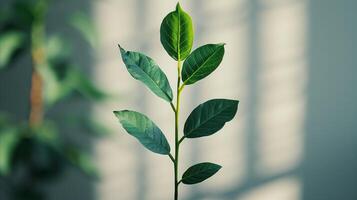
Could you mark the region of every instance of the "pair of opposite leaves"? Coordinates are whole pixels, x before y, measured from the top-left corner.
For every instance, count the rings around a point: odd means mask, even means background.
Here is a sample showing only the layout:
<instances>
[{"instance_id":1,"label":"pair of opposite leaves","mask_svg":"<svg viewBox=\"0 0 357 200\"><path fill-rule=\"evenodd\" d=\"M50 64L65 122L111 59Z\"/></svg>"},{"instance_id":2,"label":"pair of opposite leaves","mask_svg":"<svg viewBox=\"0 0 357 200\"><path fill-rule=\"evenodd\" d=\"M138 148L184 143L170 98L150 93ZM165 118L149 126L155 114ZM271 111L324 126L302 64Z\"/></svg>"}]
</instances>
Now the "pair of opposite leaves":
<instances>
[{"instance_id":1,"label":"pair of opposite leaves","mask_svg":"<svg viewBox=\"0 0 357 200\"><path fill-rule=\"evenodd\" d=\"M168 14L164 19L161 25L160 34L161 43L169 55L174 59L180 61L184 60L181 77L184 85L190 85L204 78L213 72L219 65L223 59L224 51L224 44L209 44L199 47L191 53L193 38L193 28L190 16L182 10L179 4L177 4L176 10ZM192 111L185 123L184 128L184 138L195 138L212 135L223 127L225 123L233 119L237 111L238 105L238 101L225 99L214 99L201 104ZM119 46L123 61L132 77L142 82L154 93L161 98L169 102L173 100L172 90L165 74L155 62L152 58L138 52L127 51ZM155 123L146 116L138 112L126 110L121 111L114 111L115 115L119 118L121 124L128 133L135 137L148 149L156 153L166 155L170 155L170 147L165 136ZM217 172L222 167L212 163L200 163L189 168L183 175L182 182L186 184L194 184L202 181L208 178Z\"/></svg>"}]
</instances>

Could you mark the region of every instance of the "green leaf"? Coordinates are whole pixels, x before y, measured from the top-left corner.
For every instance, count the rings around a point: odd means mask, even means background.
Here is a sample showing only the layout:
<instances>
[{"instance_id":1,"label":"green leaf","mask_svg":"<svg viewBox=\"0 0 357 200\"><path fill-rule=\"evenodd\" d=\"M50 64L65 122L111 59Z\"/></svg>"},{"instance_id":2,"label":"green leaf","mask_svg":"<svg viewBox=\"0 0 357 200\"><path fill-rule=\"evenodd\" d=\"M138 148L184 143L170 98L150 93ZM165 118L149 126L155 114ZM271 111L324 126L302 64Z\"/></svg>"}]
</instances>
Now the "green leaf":
<instances>
[{"instance_id":1,"label":"green leaf","mask_svg":"<svg viewBox=\"0 0 357 200\"><path fill-rule=\"evenodd\" d=\"M31 133L30 134L36 138L39 141L56 149L61 145L61 141L59 136L60 136L57 129L56 124L50 121L43 121L41 125L28 127L23 128L26 129L23 131L31 131ZM27 129L29 128L30 130Z\"/></svg>"},{"instance_id":2,"label":"green leaf","mask_svg":"<svg viewBox=\"0 0 357 200\"><path fill-rule=\"evenodd\" d=\"M20 48L24 41L24 34L20 32L14 31L10 31L12 32L3 33L5 34L0 35L0 69L2 69L6 67L9 63L10 62L12 57L16 51L17 50Z\"/></svg>"},{"instance_id":3,"label":"green leaf","mask_svg":"<svg viewBox=\"0 0 357 200\"><path fill-rule=\"evenodd\" d=\"M149 57L137 52L127 51L119 46L123 61L125 64L129 73L130 73L132 77L142 82L153 92L158 96L169 102L171 102L173 98L172 91L168 80L165 74L155 62Z\"/></svg>"},{"instance_id":4,"label":"green leaf","mask_svg":"<svg viewBox=\"0 0 357 200\"><path fill-rule=\"evenodd\" d=\"M60 35L58 34L54 35L49 36L46 42L46 53L48 60L53 61L51 62L56 61L62 59L68 59L72 52L72 50L69 43Z\"/></svg>"},{"instance_id":5,"label":"green leaf","mask_svg":"<svg viewBox=\"0 0 357 200\"><path fill-rule=\"evenodd\" d=\"M5 128L7 129L0 130L0 176L8 174L10 170L10 166L11 162L12 154L15 149L16 146L20 139L18 134L17 133L15 128Z\"/></svg>"},{"instance_id":6,"label":"green leaf","mask_svg":"<svg viewBox=\"0 0 357 200\"><path fill-rule=\"evenodd\" d=\"M182 183L187 184L196 184L201 182L209 178L219 171L221 168L221 166L213 163L205 162L203 163L197 164L191 167L187 170L184 173L182 177Z\"/></svg>"},{"instance_id":7,"label":"green leaf","mask_svg":"<svg viewBox=\"0 0 357 200\"><path fill-rule=\"evenodd\" d=\"M51 106L61 100L68 96L73 90L72 84L69 80L69 76L71 75L70 70L71 67L67 64L60 64L62 65L53 64L49 63L49 65L45 67L40 68L39 71L44 82L44 99L47 106Z\"/></svg>"},{"instance_id":8,"label":"green leaf","mask_svg":"<svg viewBox=\"0 0 357 200\"><path fill-rule=\"evenodd\" d=\"M98 34L96 29L92 21L91 20L90 16L82 12L77 12L71 17L70 22L72 26L82 34L84 38L93 48L98 46Z\"/></svg>"},{"instance_id":9,"label":"green leaf","mask_svg":"<svg viewBox=\"0 0 357 200\"><path fill-rule=\"evenodd\" d=\"M213 134L222 128L225 124L227 122L233 119L237 111L239 101L235 100L221 99L213 99L201 104L192 111L185 123L184 128L184 136L187 138L194 138L208 136Z\"/></svg>"},{"instance_id":10,"label":"green leaf","mask_svg":"<svg viewBox=\"0 0 357 200\"><path fill-rule=\"evenodd\" d=\"M134 111L125 110L121 111L114 111L114 113L119 120L125 130L131 135L137 138L141 144L143 144L145 147L153 152L160 154L167 155L170 153L170 147L168 143L166 138L162 132L156 125L155 123L151 121L148 117L140 113Z\"/></svg>"},{"instance_id":11,"label":"green leaf","mask_svg":"<svg viewBox=\"0 0 357 200\"><path fill-rule=\"evenodd\" d=\"M184 83L184 85L189 85L194 83L204 78L210 74L218 67L221 62L223 58L224 52L224 44L208 44L203 46L202 46L192 52L183 64L182 75L182 80Z\"/></svg>"},{"instance_id":12,"label":"green leaf","mask_svg":"<svg viewBox=\"0 0 357 200\"><path fill-rule=\"evenodd\" d=\"M160 39L163 46L169 55L176 60L184 60L190 53L192 48L193 40L193 34L194 36L192 21L190 16L185 12L181 8L179 2L176 7L176 10L170 13L166 16L162 22L160 30Z\"/></svg>"},{"instance_id":13,"label":"green leaf","mask_svg":"<svg viewBox=\"0 0 357 200\"><path fill-rule=\"evenodd\" d=\"M98 100L104 100L107 96L107 94L95 86L93 82L80 71L77 66L74 65L60 59L58 62L50 62L48 67L44 67L40 69L40 73L44 80L44 98L47 106L51 106L68 97L75 92L77 92L83 96L89 99Z\"/></svg>"}]
</instances>

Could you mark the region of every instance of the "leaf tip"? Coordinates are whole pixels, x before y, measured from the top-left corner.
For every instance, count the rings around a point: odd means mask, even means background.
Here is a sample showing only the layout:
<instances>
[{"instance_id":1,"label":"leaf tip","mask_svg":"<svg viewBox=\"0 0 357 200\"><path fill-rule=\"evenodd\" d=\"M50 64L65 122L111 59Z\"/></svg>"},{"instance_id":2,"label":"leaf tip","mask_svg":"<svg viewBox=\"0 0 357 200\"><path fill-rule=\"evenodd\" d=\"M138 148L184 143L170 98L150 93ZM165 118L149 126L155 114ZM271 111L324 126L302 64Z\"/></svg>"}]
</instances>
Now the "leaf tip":
<instances>
[{"instance_id":1,"label":"leaf tip","mask_svg":"<svg viewBox=\"0 0 357 200\"><path fill-rule=\"evenodd\" d=\"M220 43L216 45L222 46L225 46L227 44L225 43Z\"/></svg>"},{"instance_id":2,"label":"leaf tip","mask_svg":"<svg viewBox=\"0 0 357 200\"><path fill-rule=\"evenodd\" d=\"M176 6L176 11L182 11L182 9L180 3L178 2Z\"/></svg>"},{"instance_id":3,"label":"leaf tip","mask_svg":"<svg viewBox=\"0 0 357 200\"><path fill-rule=\"evenodd\" d=\"M125 110L121 110L123 111L113 111L113 113L119 120L122 116L123 112L127 111Z\"/></svg>"},{"instance_id":4,"label":"leaf tip","mask_svg":"<svg viewBox=\"0 0 357 200\"><path fill-rule=\"evenodd\" d=\"M119 111L113 111L113 113L116 117L117 116L119 115Z\"/></svg>"},{"instance_id":5,"label":"leaf tip","mask_svg":"<svg viewBox=\"0 0 357 200\"><path fill-rule=\"evenodd\" d=\"M235 103L233 104L237 104L238 105L240 101L238 100L231 100Z\"/></svg>"},{"instance_id":6,"label":"leaf tip","mask_svg":"<svg viewBox=\"0 0 357 200\"><path fill-rule=\"evenodd\" d=\"M125 54L126 52L127 51L123 48L122 47L119 43L118 45L119 50L120 49L121 54Z\"/></svg>"},{"instance_id":7,"label":"leaf tip","mask_svg":"<svg viewBox=\"0 0 357 200\"><path fill-rule=\"evenodd\" d=\"M239 100L233 100L234 104L234 109L235 111L233 117L237 114L238 110L239 102Z\"/></svg>"}]
</instances>

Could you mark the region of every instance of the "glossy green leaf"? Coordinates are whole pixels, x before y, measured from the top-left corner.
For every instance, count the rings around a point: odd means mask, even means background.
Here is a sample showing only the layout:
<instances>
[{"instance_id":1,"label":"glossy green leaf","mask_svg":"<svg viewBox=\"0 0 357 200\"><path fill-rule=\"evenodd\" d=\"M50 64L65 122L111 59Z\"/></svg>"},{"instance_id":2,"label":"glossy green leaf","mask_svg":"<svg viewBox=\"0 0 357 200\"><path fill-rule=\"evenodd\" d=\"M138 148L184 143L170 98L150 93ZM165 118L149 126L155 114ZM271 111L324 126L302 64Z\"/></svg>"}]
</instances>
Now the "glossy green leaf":
<instances>
[{"instance_id":1,"label":"glossy green leaf","mask_svg":"<svg viewBox=\"0 0 357 200\"><path fill-rule=\"evenodd\" d=\"M166 138L162 132L156 125L155 123L151 121L148 117L140 113L134 111L125 110L121 111L114 111L114 113L119 120L125 130L131 135L137 138L141 144L143 144L145 147L153 152L160 154L167 155L170 153L170 147L168 143Z\"/></svg>"},{"instance_id":2,"label":"glossy green leaf","mask_svg":"<svg viewBox=\"0 0 357 200\"><path fill-rule=\"evenodd\" d=\"M8 174L10 170L10 166L11 162L12 154L20 138L16 131L16 129L12 128L6 128L2 130L0 130L0 176Z\"/></svg>"},{"instance_id":3,"label":"glossy green leaf","mask_svg":"<svg viewBox=\"0 0 357 200\"><path fill-rule=\"evenodd\" d=\"M206 77L214 71L218 67L222 60L224 55L224 44L208 44L203 46L202 46L192 52L183 64L182 73L182 80L186 86L194 83Z\"/></svg>"},{"instance_id":4,"label":"glossy green leaf","mask_svg":"<svg viewBox=\"0 0 357 200\"><path fill-rule=\"evenodd\" d=\"M182 183L187 184L196 184L201 182L209 178L219 171L221 168L221 166L213 163L205 162L203 163L197 164L191 167L185 171L182 177Z\"/></svg>"},{"instance_id":5,"label":"glossy green leaf","mask_svg":"<svg viewBox=\"0 0 357 200\"><path fill-rule=\"evenodd\" d=\"M1 35L0 36L0 69L5 68L9 63L16 50L17 50L20 48L24 41L24 37L23 33L19 32L8 32Z\"/></svg>"},{"instance_id":6,"label":"glossy green leaf","mask_svg":"<svg viewBox=\"0 0 357 200\"><path fill-rule=\"evenodd\" d=\"M127 51L119 46L123 61L125 64L129 73L130 73L132 77L142 82L153 92L158 96L169 102L171 102L173 98L172 91L168 80L165 74L160 68L154 61L154 60L149 57L137 52Z\"/></svg>"},{"instance_id":7,"label":"glossy green leaf","mask_svg":"<svg viewBox=\"0 0 357 200\"><path fill-rule=\"evenodd\" d=\"M225 124L227 122L233 119L237 111L239 101L235 100L221 99L213 99L201 104L192 111L185 123L184 128L184 134L186 138L194 138L208 136L213 134L222 128Z\"/></svg>"},{"instance_id":8,"label":"glossy green leaf","mask_svg":"<svg viewBox=\"0 0 357 200\"><path fill-rule=\"evenodd\" d=\"M184 60L190 53L192 48L193 40L193 34L194 36L192 21L190 16L185 12L181 8L179 2L176 7L176 10L168 14L164 19L161 25L160 32L160 39L163 46L169 55L176 60Z\"/></svg>"}]
</instances>

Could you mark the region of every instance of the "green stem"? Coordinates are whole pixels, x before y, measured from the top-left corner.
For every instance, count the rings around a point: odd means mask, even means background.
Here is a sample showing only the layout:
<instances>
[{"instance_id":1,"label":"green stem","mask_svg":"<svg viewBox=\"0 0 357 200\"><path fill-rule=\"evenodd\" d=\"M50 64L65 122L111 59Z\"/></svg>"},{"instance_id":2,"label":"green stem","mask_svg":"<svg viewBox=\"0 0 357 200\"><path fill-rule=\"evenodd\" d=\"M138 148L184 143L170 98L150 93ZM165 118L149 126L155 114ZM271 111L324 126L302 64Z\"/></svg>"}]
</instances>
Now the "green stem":
<instances>
[{"instance_id":1,"label":"green stem","mask_svg":"<svg viewBox=\"0 0 357 200\"><path fill-rule=\"evenodd\" d=\"M171 102L170 101L170 105L174 113L175 111L176 113L176 109L173 103Z\"/></svg>"},{"instance_id":2,"label":"green stem","mask_svg":"<svg viewBox=\"0 0 357 200\"><path fill-rule=\"evenodd\" d=\"M184 135L179 141L179 143L180 145L182 141L183 143L183 141L185 138L185 137Z\"/></svg>"},{"instance_id":3,"label":"green stem","mask_svg":"<svg viewBox=\"0 0 357 200\"><path fill-rule=\"evenodd\" d=\"M179 184L178 175L179 155L179 143L180 145L179 138L179 121L180 101L180 93L181 95L180 85L181 75L180 77L181 67L181 63L179 58L178 60L177 67L178 71L177 88L177 97L175 113L175 150L174 169L175 179L174 186L175 190L174 195L174 200L178 200L178 188Z\"/></svg>"},{"instance_id":4,"label":"green stem","mask_svg":"<svg viewBox=\"0 0 357 200\"><path fill-rule=\"evenodd\" d=\"M179 91L181 92L183 90L186 83L185 82L180 86Z\"/></svg>"},{"instance_id":5,"label":"green stem","mask_svg":"<svg viewBox=\"0 0 357 200\"><path fill-rule=\"evenodd\" d=\"M169 155L170 160L174 163L175 163L175 160L171 153Z\"/></svg>"}]
</instances>

